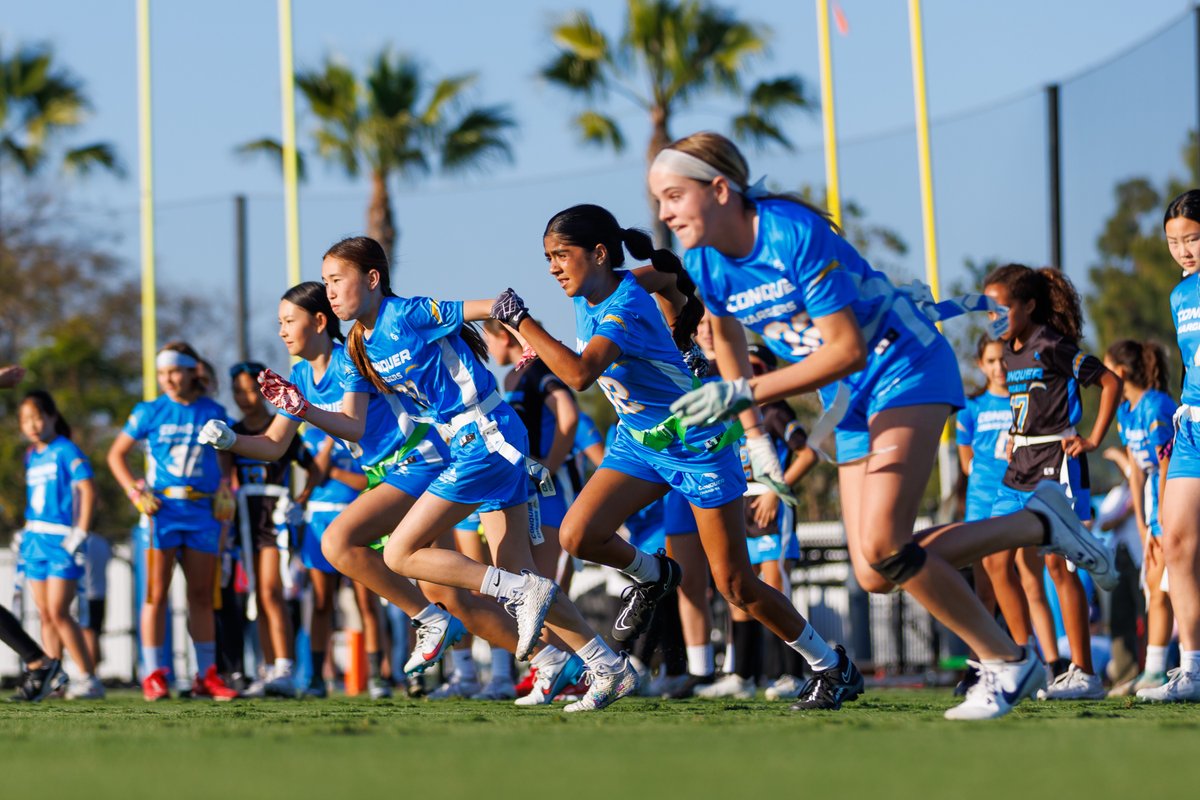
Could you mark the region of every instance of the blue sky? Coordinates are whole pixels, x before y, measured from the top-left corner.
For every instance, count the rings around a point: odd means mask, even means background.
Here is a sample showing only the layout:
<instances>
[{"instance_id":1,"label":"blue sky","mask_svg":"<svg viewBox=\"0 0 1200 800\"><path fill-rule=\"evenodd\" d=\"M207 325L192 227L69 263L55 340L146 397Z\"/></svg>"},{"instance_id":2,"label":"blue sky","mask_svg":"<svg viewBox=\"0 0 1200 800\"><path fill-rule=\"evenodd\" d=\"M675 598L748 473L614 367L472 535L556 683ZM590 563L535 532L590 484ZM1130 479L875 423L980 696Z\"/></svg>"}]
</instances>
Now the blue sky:
<instances>
[{"instance_id":1,"label":"blue sky","mask_svg":"<svg viewBox=\"0 0 1200 800\"><path fill-rule=\"evenodd\" d=\"M1052 1L1020 0L998 3L924 0L924 12L942 283L952 282L965 258L1046 262L1047 250L1043 85L1062 80L1067 272L1083 283L1116 180L1141 173L1158 179L1178 171L1184 135L1196 118L1194 26L1189 19L1126 53L1188 10L1181 0ZM606 106L624 125L630 148L622 155L582 148L567 124L576 107L565 95L539 81L536 71L554 52L547 33L553 19L574 8L587 7L610 34L619 30L624 3L551 0L438 3L295 0L295 46L298 67L316 66L328 54L359 67L386 45L416 55L435 76L478 70L477 103L507 103L518 124L514 163L481 175L393 187L400 240L394 284L400 292L450 298L488 296L512 284L562 339L571 340L570 305L545 273L539 236L548 216L574 202L606 204L627 225L647 225L642 156L649 128L640 111L615 96ZM206 293L224 305L232 293L234 193L250 195L253 347L257 356L279 364L285 355L274 336L275 302L286 286L280 178L272 165L235 156L237 144L280 131L276 4L267 0L215 0L187 3L157 1L153 5L155 165L159 265L164 283ZM906 3L901 0L841 0L851 28L849 37L833 36L843 195L865 207L871 223L893 227L910 243L908 255L891 261L901 276L924 273ZM80 229L117 234L117 247L136 269L137 240L135 3L109 0L0 0L0 46L45 41L85 82L96 111L75 141L110 140L130 169L130 178L64 182ZM362 231L368 187L314 161L301 193L303 275L318 278L320 253L335 239ZM813 3L741 0L725 4L772 29L771 54L756 65L755 78L797 72L818 92ZM784 187L824 182L819 118L795 114L785 126L798 151L747 152L753 168ZM730 99L712 95L674 121L675 136L703 128L724 129L735 108ZM312 125L299 101L302 147ZM199 341L219 342L222 332L196 332Z\"/></svg>"}]
</instances>

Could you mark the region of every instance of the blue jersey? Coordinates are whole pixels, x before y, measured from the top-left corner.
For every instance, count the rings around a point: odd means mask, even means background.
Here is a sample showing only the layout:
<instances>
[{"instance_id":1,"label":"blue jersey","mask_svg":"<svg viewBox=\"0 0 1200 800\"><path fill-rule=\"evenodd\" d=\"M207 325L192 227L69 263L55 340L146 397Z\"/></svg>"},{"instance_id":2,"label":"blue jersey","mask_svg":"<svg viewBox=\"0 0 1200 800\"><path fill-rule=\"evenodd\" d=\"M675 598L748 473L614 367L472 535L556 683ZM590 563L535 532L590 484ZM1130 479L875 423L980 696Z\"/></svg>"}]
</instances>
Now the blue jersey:
<instances>
[{"instance_id":1,"label":"blue jersey","mask_svg":"<svg viewBox=\"0 0 1200 800\"><path fill-rule=\"evenodd\" d=\"M1171 311L1177 333L1178 344L1183 358L1185 373L1181 402L1190 406L1200 406L1200 272L1193 272L1179 283L1171 293L1170 298Z\"/></svg>"},{"instance_id":2,"label":"blue jersey","mask_svg":"<svg viewBox=\"0 0 1200 800\"><path fill-rule=\"evenodd\" d=\"M636 430L649 430L671 417L670 405L698 383L684 362L656 302L639 284L631 272L622 272L616 289L610 296L594 306L582 297L574 297L578 352L582 353L594 335L613 341L622 352L596 381L615 409L622 424ZM723 425L688 429L689 444L720 436L725 429Z\"/></svg>"},{"instance_id":3,"label":"blue jersey","mask_svg":"<svg viewBox=\"0 0 1200 800\"><path fill-rule=\"evenodd\" d=\"M875 349L888 331L879 323L889 310L898 310L900 319L925 343L934 340L937 328L907 300L898 301L898 293L886 275L873 269L846 240L834 232L826 219L798 203L781 200L758 201L758 230L753 250L743 258L731 258L708 246L687 250L683 262L710 312L718 316L732 316L762 335L769 349L792 363L808 356L822 344L819 332L811 320L850 308L863 331L868 349Z\"/></svg>"},{"instance_id":4,"label":"blue jersey","mask_svg":"<svg viewBox=\"0 0 1200 800\"><path fill-rule=\"evenodd\" d=\"M289 378L311 404L326 411L341 412L344 395L348 392L363 393L369 395L364 432L358 443L362 453L357 457L361 466L368 468L394 454L414 431L417 423L412 419L417 410L409 399L395 394L382 395L371 383L359 374L342 345L335 343L325 372L318 381L314 378L311 362L301 361L294 365ZM300 421L297 417L285 414L289 418Z\"/></svg>"},{"instance_id":5,"label":"blue jersey","mask_svg":"<svg viewBox=\"0 0 1200 800\"><path fill-rule=\"evenodd\" d=\"M332 439L333 445L330 457L330 465L347 472L362 474L356 460L343 442L328 435L316 427L308 425L301 435L302 442L314 458L328 440ZM309 498L311 502L319 502L339 504L347 504L353 501L359 494L358 490L333 478L328 478L321 484L315 487Z\"/></svg>"},{"instance_id":6,"label":"blue jersey","mask_svg":"<svg viewBox=\"0 0 1200 800\"><path fill-rule=\"evenodd\" d=\"M134 409L122 431L135 440L145 441L149 457L147 484L150 489L160 491L169 487L190 487L200 492L211 493L217 490L221 477L217 450L199 443L197 435L206 422L214 419L229 422L224 407L207 397L199 397L189 404L179 403L164 395L153 401L139 403Z\"/></svg>"},{"instance_id":7,"label":"blue jersey","mask_svg":"<svg viewBox=\"0 0 1200 800\"><path fill-rule=\"evenodd\" d=\"M573 454L582 453L588 448L596 444L602 444L604 440L595 423L589 415L580 410L578 425L576 431Z\"/></svg>"},{"instance_id":8,"label":"blue jersey","mask_svg":"<svg viewBox=\"0 0 1200 800\"><path fill-rule=\"evenodd\" d=\"M28 449L25 460L25 478L27 489L27 499L25 513L26 522L40 522L70 527L75 523L73 485L94 476L89 460L70 439L59 436L47 444L40 452L33 448Z\"/></svg>"},{"instance_id":9,"label":"blue jersey","mask_svg":"<svg viewBox=\"0 0 1200 800\"><path fill-rule=\"evenodd\" d=\"M1144 472L1156 475L1159 467L1158 450L1167 444L1173 436L1173 417L1178 405L1168 394L1151 388L1143 394L1136 406L1131 407L1128 401L1122 402L1117 411L1117 425L1122 443L1131 451L1136 461L1136 466Z\"/></svg>"},{"instance_id":10,"label":"blue jersey","mask_svg":"<svg viewBox=\"0 0 1200 800\"><path fill-rule=\"evenodd\" d=\"M452 417L481 402L497 391L495 377L476 357L460 334L463 324L463 306L461 302L440 302L427 297L384 297L373 330L364 340L369 361L386 384L415 401L422 419L437 423L449 423Z\"/></svg>"},{"instance_id":11,"label":"blue jersey","mask_svg":"<svg viewBox=\"0 0 1200 800\"><path fill-rule=\"evenodd\" d=\"M1009 397L986 392L977 397L968 398L966 407L957 414L956 437L958 446L969 446L974 450L968 482L968 494L975 493L993 499L1001 484L1008 465L1007 450L1013 418Z\"/></svg>"}]
</instances>

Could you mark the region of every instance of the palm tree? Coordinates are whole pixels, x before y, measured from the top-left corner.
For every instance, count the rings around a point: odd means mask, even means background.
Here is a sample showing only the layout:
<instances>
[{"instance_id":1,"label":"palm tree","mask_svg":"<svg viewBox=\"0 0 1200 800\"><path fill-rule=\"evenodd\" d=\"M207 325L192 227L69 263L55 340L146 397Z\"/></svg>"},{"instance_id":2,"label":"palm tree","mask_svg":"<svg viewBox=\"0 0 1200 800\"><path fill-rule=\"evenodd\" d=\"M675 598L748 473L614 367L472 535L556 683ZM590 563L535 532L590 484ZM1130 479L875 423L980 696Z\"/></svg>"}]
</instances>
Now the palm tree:
<instances>
[{"instance_id":1,"label":"palm tree","mask_svg":"<svg viewBox=\"0 0 1200 800\"><path fill-rule=\"evenodd\" d=\"M721 91L746 98L746 108L730 120L734 137L758 145L776 143L790 150L793 146L779 126L779 113L793 108L810 109L814 106L800 77L791 75L760 81L746 93L742 84L750 62L766 51L767 31L761 26L739 20L733 12L702 0L628 0L624 29L615 40L598 29L587 11L573 11L552 27L552 38L559 51L542 70L542 77L584 99L588 106L573 120L585 143L623 151L626 139L615 118L600 111L594 103L616 93L648 113L653 130L646 151L648 161L673 140L670 130L672 116L706 93ZM669 242L669 231L659 225L660 242Z\"/></svg>"},{"instance_id":2,"label":"palm tree","mask_svg":"<svg viewBox=\"0 0 1200 800\"><path fill-rule=\"evenodd\" d=\"M367 215L367 233L391 253L397 236L390 197L389 180L394 174L404 181L414 181L430 174L436 168L444 174L484 169L497 159L511 161L512 155L506 132L516 126L504 106L463 107L466 92L477 79L474 73L444 78L430 84L419 65L409 57L384 51L374 59L362 81L348 67L328 58L320 70L297 72L296 83L318 123L312 135L318 156L341 167L350 177L358 176L365 168L371 178L371 194ZM243 152L282 152L276 140L262 139L240 147Z\"/></svg>"},{"instance_id":3,"label":"palm tree","mask_svg":"<svg viewBox=\"0 0 1200 800\"><path fill-rule=\"evenodd\" d=\"M52 51L43 47L23 47L7 58L0 50L0 163L6 160L16 165L26 176L35 173L46 163L49 153L48 146L57 135L71 130L82 124L90 107L79 81L65 69L54 64ZM62 165L68 171L86 173L97 167L120 172L114 150L109 143L93 143L63 152Z\"/></svg>"}]
</instances>

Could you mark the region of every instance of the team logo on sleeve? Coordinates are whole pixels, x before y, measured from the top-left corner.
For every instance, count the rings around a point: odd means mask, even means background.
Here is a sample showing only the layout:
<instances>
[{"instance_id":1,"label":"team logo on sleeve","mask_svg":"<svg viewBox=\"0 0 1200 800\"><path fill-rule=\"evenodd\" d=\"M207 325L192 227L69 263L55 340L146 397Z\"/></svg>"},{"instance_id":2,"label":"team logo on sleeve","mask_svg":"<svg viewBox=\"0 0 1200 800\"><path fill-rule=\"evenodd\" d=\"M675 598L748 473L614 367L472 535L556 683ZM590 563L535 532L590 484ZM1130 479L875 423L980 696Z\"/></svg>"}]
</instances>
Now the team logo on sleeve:
<instances>
[{"instance_id":1,"label":"team logo on sleeve","mask_svg":"<svg viewBox=\"0 0 1200 800\"><path fill-rule=\"evenodd\" d=\"M620 317L610 314L606 314L601 320L600 322L611 321L619 325L623 329L627 329L625 322Z\"/></svg>"},{"instance_id":2,"label":"team logo on sleeve","mask_svg":"<svg viewBox=\"0 0 1200 800\"><path fill-rule=\"evenodd\" d=\"M430 303L431 309L431 313L434 319L440 324L442 321L442 319L439 306L436 300L431 300Z\"/></svg>"}]
</instances>

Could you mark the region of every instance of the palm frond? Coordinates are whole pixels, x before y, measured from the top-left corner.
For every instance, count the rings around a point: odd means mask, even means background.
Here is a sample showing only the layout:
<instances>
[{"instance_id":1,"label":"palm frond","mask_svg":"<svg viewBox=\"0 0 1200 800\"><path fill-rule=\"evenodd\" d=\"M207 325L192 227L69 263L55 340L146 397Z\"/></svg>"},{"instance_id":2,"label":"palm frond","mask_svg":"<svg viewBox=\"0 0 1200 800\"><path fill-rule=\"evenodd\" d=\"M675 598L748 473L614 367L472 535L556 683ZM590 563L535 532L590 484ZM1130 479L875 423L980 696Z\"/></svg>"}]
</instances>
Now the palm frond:
<instances>
[{"instance_id":1,"label":"palm frond","mask_svg":"<svg viewBox=\"0 0 1200 800\"><path fill-rule=\"evenodd\" d=\"M69 174L86 175L97 169L102 169L120 177L124 177L125 173L124 167L119 161L112 145L105 143L95 143L68 150L64 155L64 168Z\"/></svg>"},{"instance_id":2,"label":"palm frond","mask_svg":"<svg viewBox=\"0 0 1200 800\"><path fill-rule=\"evenodd\" d=\"M451 105L462 95L464 91L475 83L478 77L477 73L467 73L462 75L445 78L438 82L425 109L420 115L421 122L425 125L434 126L441 124L444 119L447 107Z\"/></svg>"},{"instance_id":3,"label":"palm frond","mask_svg":"<svg viewBox=\"0 0 1200 800\"><path fill-rule=\"evenodd\" d=\"M571 13L561 24L555 25L551 32L552 39L559 48L583 60L592 61L605 61L609 56L609 44L606 36L595 24L590 14L582 10Z\"/></svg>"},{"instance_id":4,"label":"palm frond","mask_svg":"<svg viewBox=\"0 0 1200 800\"><path fill-rule=\"evenodd\" d=\"M776 125L766 118L752 111L734 117L732 121L733 134L737 139L749 142L757 146L761 146L771 143L779 144L788 149L792 148L791 142Z\"/></svg>"},{"instance_id":5,"label":"palm frond","mask_svg":"<svg viewBox=\"0 0 1200 800\"><path fill-rule=\"evenodd\" d=\"M366 76L367 104L370 111L384 117L393 117L403 114L413 115L422 86L422 70L415 60L404 54L394 55L385 50L377 56Z\"/></svg>"},{"instance_id":6,"label":"palm frond","mask_svg":"<svg viewBox=\"0 0 1200 800\"><path fill-rule=\"evenodd\" d=\"M245 143L235 148L235 152L244 157L265 156L275 164L282 172L283 164L283 148L282 143L275 139L269 137L265 137ZM306 161L302 152L297 151L296 155L297 165L297 176L300 181L304 181L307 176Z\"/></svg>"},{"instance_id":7,"label":"palm frond","mask_svg":"<svg viewBox=\"0 0 1200 800\"><path fill-rule=\"evenodd\" d=\"M457 124L445 134L441 148L440 163L442 170L448 172L459 172L480 168L495 160L512 162L511 146L504 133L516 127L516 123L502 106L477 107L468 111Z\"/></svg>"},{"instance_id":8,"label":"palm frond","mask_svg":"<svg viewBox=\"0 0 1200 800\"><path fill-rule=\"evenodd\" d=\"M607 146L619 153L623 151L625 146L625 139L618 124L614 118L602 114L594 110L587 110L578 115L574 122L576 127L579 131L583 142L590 145L601 147Z\"/></svg>"},{"instance_id":9,"label":"palm frond","mask_svg":"<svg viewBox=\"0 0 1200 800\"><path fill-rule=\"evenodd\" d=\"M321 70L298 72L295 77L296 85L307 101L314 114L323 121L334 122L350 127L359 115L359 102L360 88L352 71L348 67L328 59Z\"/></svg>"}]
</instances>

